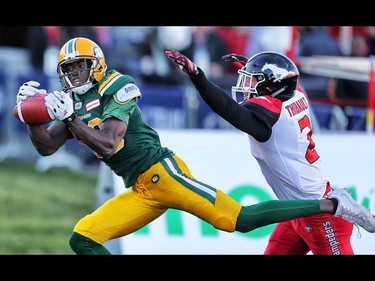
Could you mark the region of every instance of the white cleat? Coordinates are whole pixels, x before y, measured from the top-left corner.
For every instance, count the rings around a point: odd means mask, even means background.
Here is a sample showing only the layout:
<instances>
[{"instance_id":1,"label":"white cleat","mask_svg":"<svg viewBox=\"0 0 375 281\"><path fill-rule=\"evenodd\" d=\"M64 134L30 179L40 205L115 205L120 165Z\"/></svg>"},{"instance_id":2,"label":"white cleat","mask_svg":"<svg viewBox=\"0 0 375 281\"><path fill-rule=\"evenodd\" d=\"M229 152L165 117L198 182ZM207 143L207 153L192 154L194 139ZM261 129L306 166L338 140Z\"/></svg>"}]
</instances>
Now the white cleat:
<instances>
[{"instance_id":1,"label":"white cleat","mask_svg":"<svg viewBox=\"0 0 375 281\"><path fill-rule=\"evenodd\" d=\"M349 222L360 226L367 231L371 233L375 233L375 217L371 214L370 210L356 202L348 192L344 189L337 189L332 191L328 194L327 198L334 198L338 200L338 206L336 211L335 216L341 217Z\"/></svg>"}]
</instances>

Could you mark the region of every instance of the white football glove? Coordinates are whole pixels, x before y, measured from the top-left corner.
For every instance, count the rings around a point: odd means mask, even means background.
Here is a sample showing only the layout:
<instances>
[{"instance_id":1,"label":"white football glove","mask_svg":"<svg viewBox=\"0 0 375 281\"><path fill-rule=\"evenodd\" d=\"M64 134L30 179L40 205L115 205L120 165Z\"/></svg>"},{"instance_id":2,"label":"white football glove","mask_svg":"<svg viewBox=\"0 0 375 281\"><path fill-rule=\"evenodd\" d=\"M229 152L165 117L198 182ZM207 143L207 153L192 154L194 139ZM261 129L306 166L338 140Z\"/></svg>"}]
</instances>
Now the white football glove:
<instances>
[{"instance_id":1,"label":"white football glove","mask_svg":"<svg viewBox=\"0 0 375 281\"><path fill-rule=\"evenodd\" d=\"M57 119L62 121L67 124L68 123L72 122L74 120L75 116L73 108L73 101L70 96L66 93L62 91L55 91L52 93L48 94L45 98L45 104L48 110L49 114L53 114L54 116L55 117L51 119Z\"/></svg>"},{"instance_id":2,"label":"white football glove","mask_svg":"<svg viewBox=\"0 0 375 281\"><path fill-rule=\"evenodd\" d=\"M40 83L35 81L31 81L24 83L19 89L16 102L17 103L23 100L26 100L28 96L32 96L36 94L37 93L46 93L46 90L44 89L38 89L37 87L41 86L40 85Z\"/></svg>"}]
</instances>

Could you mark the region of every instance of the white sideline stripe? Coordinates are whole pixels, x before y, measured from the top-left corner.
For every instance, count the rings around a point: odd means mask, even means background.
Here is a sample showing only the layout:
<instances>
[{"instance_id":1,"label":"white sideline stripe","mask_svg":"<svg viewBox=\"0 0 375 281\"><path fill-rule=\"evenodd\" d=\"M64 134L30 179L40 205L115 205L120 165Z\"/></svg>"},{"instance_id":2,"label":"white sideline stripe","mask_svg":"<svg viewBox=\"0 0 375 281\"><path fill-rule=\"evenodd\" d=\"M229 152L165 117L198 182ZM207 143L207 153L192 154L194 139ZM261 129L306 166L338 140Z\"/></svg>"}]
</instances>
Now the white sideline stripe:
<instances>
[{"instance_id":1,"label":"white sideline stripe","mask_svg":"<svg viewBox=\"0 0 375 281\"><path fill-rule=\"evenodd\" d=\"M206 193L210 194L213 198L216 198L216 192L196 182L195 182L188 178L181 176L183 175L178 174L177 170L174 167L171 161L167 158L168 159L164 159L170 169L173 173L175 175L181 178L185 181L203 191Z\"/></svg>"}]
</instances>

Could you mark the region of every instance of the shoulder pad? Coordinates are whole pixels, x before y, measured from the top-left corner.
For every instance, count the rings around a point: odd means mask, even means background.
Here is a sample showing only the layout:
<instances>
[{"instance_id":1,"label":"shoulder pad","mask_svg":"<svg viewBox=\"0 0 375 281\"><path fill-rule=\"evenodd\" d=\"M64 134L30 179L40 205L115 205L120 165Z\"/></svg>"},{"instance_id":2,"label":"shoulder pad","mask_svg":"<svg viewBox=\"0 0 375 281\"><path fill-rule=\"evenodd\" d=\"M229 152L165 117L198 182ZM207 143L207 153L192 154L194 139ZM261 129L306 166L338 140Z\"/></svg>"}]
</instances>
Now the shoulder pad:
<instances>
[{"instance_id":1,"label":"shoulder pad","mask_svg":"<svg viewBox=\"0 0 375 281\"><path fill-rule=\"evenodd\" d=\"M118 91L115 93L114 98L116 102L121 103L125 103L129 100L136 97L141 98L142 95L138 86L132 83L128 83L130 84L127 84Z\"/></svg>"},{"instance_id":2,"label":"shoulder pad","mask_svg":"<svg viewBox=\"0 0 375 281\"><path fill-rule=\"evenodd\" d=\"M99 88L98 91L101 96L106 95L112 95L114 94L121 89L121 88L130 83L134 83L134 79L130 76L128 75L124 75L115 70L111 70L104 78L99 84Z\"/></svg>"}]
</instances>

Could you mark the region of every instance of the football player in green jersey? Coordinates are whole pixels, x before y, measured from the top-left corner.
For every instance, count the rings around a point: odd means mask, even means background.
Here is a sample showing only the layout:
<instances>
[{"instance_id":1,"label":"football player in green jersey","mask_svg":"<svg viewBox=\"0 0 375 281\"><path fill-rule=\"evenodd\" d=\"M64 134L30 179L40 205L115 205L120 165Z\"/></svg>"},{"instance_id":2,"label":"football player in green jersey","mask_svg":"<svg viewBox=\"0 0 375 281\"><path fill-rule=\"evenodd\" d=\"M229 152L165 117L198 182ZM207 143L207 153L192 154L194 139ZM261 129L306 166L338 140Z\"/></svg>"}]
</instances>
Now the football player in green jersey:
<instances>
[{"instance_id":1,"label":"football player in green jersey","mask_svg":"<svg viewBox=\"0 0 375 281\"><path fill-rule=\"evenodd\" d=\"M127 235L142 228L162 215L170 208L185 211L209 223L217 229L228 232L247 232L266 225L320 213L328 213L349 218L363 224L369 221L369 214L360 209L346 191L335 191L324 200L273 200L248 206L241 205L219 189L196 179L182 160L168 148L162 146L157 132L146 124L142 118L138 102L142 95L133 78L122 74L115 70L107 70L104 54L96 43L86 38L78 37L68 41L60 50L57 69L60 80L63 86L63 91L54 91L46 96L45 103L53 121L48 125L27 125L32 142L39 154L45 156L53 154L70 138L76 138L80 143L89 147L95 155L123 179L126 189L121 193L108 200L94 211L81 219L75 226L69 241L72 249L76 254L112 254L103 244L107 241ZM17 95L17 101L25 99L39 91L39 83L35 81L28 81L21 86Z\"/></svg>"}]
</instances>

